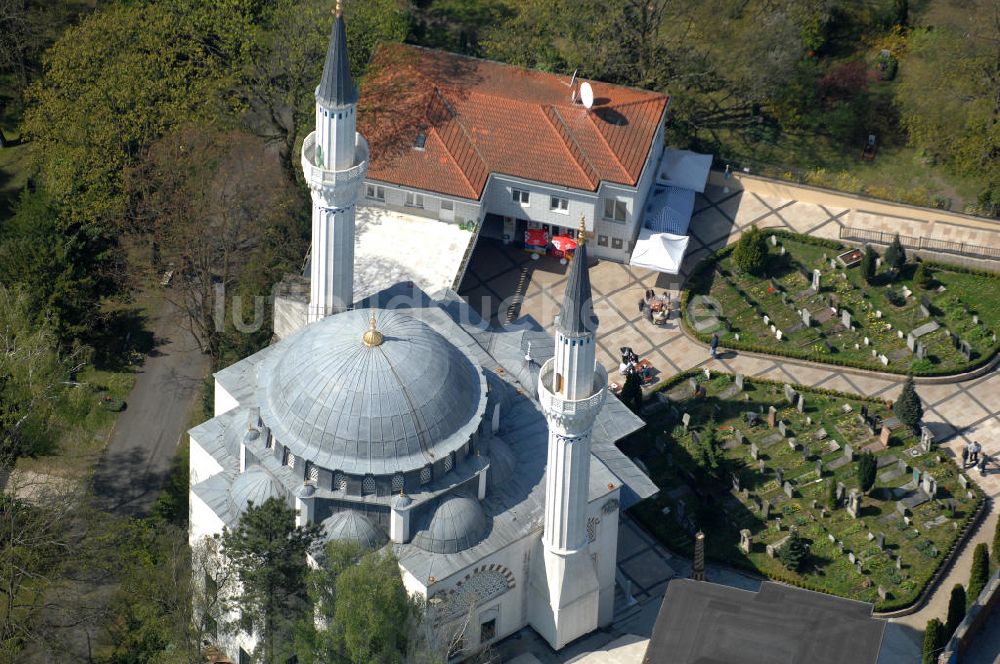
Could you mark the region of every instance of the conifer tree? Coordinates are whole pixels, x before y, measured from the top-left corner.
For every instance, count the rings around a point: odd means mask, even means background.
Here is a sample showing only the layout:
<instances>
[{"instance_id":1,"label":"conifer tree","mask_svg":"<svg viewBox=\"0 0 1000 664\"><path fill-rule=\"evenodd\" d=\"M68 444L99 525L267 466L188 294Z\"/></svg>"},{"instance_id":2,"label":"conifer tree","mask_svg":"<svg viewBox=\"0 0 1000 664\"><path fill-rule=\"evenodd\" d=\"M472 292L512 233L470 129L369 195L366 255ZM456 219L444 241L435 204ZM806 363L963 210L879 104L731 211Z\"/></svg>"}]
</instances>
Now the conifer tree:
<instances>
[{"instance_id":1,"label":"conifer tree","mask_svg":"<svg viewBox=\"0 0 1000 664\"><path fill-rule=\"evenodd\" d=\"M803 567L808 554L808 545L796 530L790 534L788 539L778 552L779 559L788 570L799 572Z\"/></svg>"},{"instance_id":2,"label":"conifer tree","mask_svg":"<svg viewBox=\"0 0 1000 664\"><path fill-rule=\"evenodd\" d=\"M960 584L955 584L951 592L945 628L946 634L950 637L955 631L965 616L967 602L965 588Z\"/></svg>"},{"instance_id":3,"label":"conifer tree","mask_svg":"<svg viewBox=\"0 0 1000 664\"><path fill-rule=\"evenodd\" d=\"M757 275L762 274L768 255L765 235L754 225L742 234L733 252L733 259L739 269L746 273Z\"/></svg>"},{"instance_id":4,"label":"conifer tree","mask_svg":"<svg viewBox=\"0 0 1000 664\"><path fill-rule=\"evenodd\" d=\"M923 415L923 408L919 397L916 392L912 374L905 381L900 395L893 405L893 412L900 421L910 427L913 431L917 431Z\"/></svg>"},{"instance_id":5,"label":"conifer tree","mask_svg":"<svg viewBox=\"0 0 1000 664\"><path fill-rule=\"evenodd\" d=\"M864 251L861 266L862 275L866 282L870 284L873 282L876 274L876 261L877 255L873 248L869 245L866 245Z\"/></svg>"},{"instance_id":6,"label":"conifer tree","mask_svg":"<svg viewBox=\"0 0 1000 664\"><path fill-rule=\"evenodd\" d=\"M986 543L978 543L974 551L967 594L967 602L970 604L974 602L985 586L988 580L989 574L989 554Z\"/></svg>"},{"instance_id":7,"label":"conifer tree","mask_svg":"<svg viewBox=\"0 0 1000 664\"><path fill-rule=\"evenodd\" d=\"M927 624L925 631L923 646L922 659L922 664L936 664L939 649L945 644L947 638L944 633L944 627L939 619L933 617Z\"/></svg>"},{"instance_id":8,"label":"conifer tree","mask_svg":"<svg viewBox=\"0 0 1000 664\"><path fill-rule=\"evenodd\" d=\"M906 255L905 250L902 245L898 234L897 233L885 252L884 257L885 263L894 269L899 269L906 262Z\"/></svg>"},{"instance_id":9,"label":"conifer tree","mask_svg":"<svg viewBox=\"0 0 1000 664\"><path fill-rule=\"evenodd\" d=\"M862 492L866 494L874 485L876 478L877 466L877 462L874 456L871 452L863 452L858 459L857 471L859 484Z\"/></svg>"}]
</instances>

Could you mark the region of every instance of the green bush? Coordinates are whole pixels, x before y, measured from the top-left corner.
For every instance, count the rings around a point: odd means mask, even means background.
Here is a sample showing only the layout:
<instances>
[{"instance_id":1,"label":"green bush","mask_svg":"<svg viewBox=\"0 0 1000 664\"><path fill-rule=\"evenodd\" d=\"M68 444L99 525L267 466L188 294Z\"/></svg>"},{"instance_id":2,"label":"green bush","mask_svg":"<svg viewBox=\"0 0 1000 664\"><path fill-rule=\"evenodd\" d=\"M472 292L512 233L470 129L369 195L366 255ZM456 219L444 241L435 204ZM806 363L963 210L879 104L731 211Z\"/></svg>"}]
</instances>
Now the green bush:
<instances>
[{"instance_id":1,"label":"green bush","mask_svg":"<svg viewBox=\"0 0 1000 664\"><path fill-rule=\"evenodd\" d=\"M944 627L939 619L935 618L928 621L925 631L922 653L922 660L923 664L936 664L938 652L947 642L948 637L946 636Z\"/></svg>"},{"instance_id":2,"label":"green bush","mask_svg":"<svg viewBox=\"0 0 1000 664\"><path fill-rule=\"evenodd\" d=\"M870 245L865 245L864 253L861 264L862 277L870 284L873 280L876 274L876 263L877 255L875 251Z\"/></svg>"},{"instance_id":3,"label":"green bush","mask_svg":"<svg viewBox=\"0 0 1000 664\"><path fill-rule=\"evenodd\" d=\"M986 585L989 575L989 553L986 543L978 543L974 551L972 565L970 572L970 578L968 586L968 596L967 600L969 604L973 603Z\"/></svg>"},{"instance_id":4,"label":"green bush","mask_svg":"<svg viewBox=\"0 0 1000 664\"><path fill-rule=\"evenodd\" d=\"M863 452L858 459L857 472L859 484L862 492L867 493L874 485L876 479L877 465L877 461L874 455L870 452Z\"/></svg>"},{"instance_id":5,"label":"green bush","mask_svg":"<svg viewBox=\"0 0 1000 664\"><path fill-rule=\"evenodd\" d=\"M994 560L1000 563L1000 519L998 519L993 539L992 548L992 552Z\"/></svg>"},{"instance_id":6,"label":"green bush","mask_svg":"<svg viewBox=\"0 0 1000 664\"><path fill-rule=\"evenodd\" d=\"M945 628L946 632L949 636L953 634L965 616L966 612L967 601L965 589L961 584L955 584L951 592Z\"/></svg>"},{"instance_id":7,"label":"green bush","mask_svg":"<svg viewBox=\"0 0 1000 664\"><path fill-rule=\"evenodd\" d=\"M931 287L933 280L932 270L922 261L918 265L914 275L914 283L919 287L925 290L929 289Z\"/></svg>"},{"instance_id":8,"label":"green bush","mask_svg":"<svg viewBox=\"0 0 1000 664\"><path fill-rule=\"evenodd\" d=\"M792 531L788 539L778 552L778 558L785 567L791 571L799 572L803 567L808 554L808 546L804 539L799 535L797 531Z\"/></svg>"},{"instance_id":9,"label":"green bush","mask_svg":"<svg viewBox=\"0 0 1000 664\"><path fill-rule=\"evenodd\" d=\"M906 260L906 253L900 241L898 233L896 234L884 254L884 260L887 265L897 270L902 267Z\"/></svg>"},{"instance_id":10,"label":"green bush","mask_svg":"<svg viewBox=\"0 0 1000 664\"><path fill-rule=\"evenodd\" d=\"M765 267L768 253L766 243L766 239L762 232L754 225L742 234L733 251L733 259L740 270L749 274L760 275Z\"/></svg>"}]
</instances>

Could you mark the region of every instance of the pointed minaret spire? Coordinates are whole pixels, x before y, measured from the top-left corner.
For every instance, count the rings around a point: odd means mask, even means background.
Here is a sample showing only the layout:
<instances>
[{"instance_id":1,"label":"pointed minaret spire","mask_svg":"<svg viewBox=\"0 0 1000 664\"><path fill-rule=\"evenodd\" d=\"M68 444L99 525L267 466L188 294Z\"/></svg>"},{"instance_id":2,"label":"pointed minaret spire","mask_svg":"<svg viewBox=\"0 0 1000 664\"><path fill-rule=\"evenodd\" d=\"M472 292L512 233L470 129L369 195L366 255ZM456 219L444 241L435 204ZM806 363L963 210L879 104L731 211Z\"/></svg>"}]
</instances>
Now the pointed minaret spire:
<instances>
[{"instance_id":1,"label":"pointed minaret spire","mask_svg":"<svg viewBox=\"0 0 1000 664\"><path fill-rule=\"evenodd\" d=\"M594 333L598 322L592 308L592 292L587 261L585 221L581 217L580 228L574 258L571 264L557 329L564 334L574 336Z\"/></svg>"},{"instance_id":2,"label":"pointed minaret spire","mask_svg":"<svg viewBox=\"0 0 1000 664\"><path fill-rule=\"evenodd\" d=\"M358 99L358 92L351 77L347 52L346 32L341 4L338 0L334 13L335 17L332 29L322 76L316 95L318 101L328 106L343 106L356 103Z\"/></svg>"}]
</instances>

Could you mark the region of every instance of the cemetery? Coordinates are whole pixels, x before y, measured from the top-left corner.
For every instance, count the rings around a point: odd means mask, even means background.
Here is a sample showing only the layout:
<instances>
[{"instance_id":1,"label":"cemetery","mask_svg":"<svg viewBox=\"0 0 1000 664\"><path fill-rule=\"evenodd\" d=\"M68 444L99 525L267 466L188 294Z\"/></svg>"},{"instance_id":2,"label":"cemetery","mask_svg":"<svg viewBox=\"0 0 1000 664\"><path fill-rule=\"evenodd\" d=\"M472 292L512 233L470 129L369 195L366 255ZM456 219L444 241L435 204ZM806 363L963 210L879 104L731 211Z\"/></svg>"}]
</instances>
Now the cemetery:
<instances>
[{"instance_id":1,"label":"cemetery","mask_svg":"<svg viewBox=\"0 0 1000 664\"><path fill-rule=\"evenodd\" d=\"M964 534L984 499L980 491L947 456L937 451L930 428L916 432L898 422L885 402L832 391L815 390L760 379L703 370L685 372L666 381L643 410L648 426L622 443L622 450L646 466L662 493L635 506L632 513L669 548L688 555L698 528L706 533L706 553L717 560L806 588L875 603L878 610L894 610L912 604ZM859 466L871 467L870 484L865 488ZM791 542L799 552L788 556Z\"/></svg>"},{"instance_id":2,"label":"cemetery","mask_svg":"<svg viewBox=\"0 0 1000 664\"><path fill-rule=\"evenodd\" d=\"M896 270L878 258L871 283L864 277L860 252L835 241L765 229L766 257L758 274L741 271L734 260L734 244L703 260L696 268L682 302L685 329L706 343L715 332L722 346L887 372L938 375L960 373L985 364L1000 350L1000 275L936 263L905 263Z\"/></svg>"}]
</instances>

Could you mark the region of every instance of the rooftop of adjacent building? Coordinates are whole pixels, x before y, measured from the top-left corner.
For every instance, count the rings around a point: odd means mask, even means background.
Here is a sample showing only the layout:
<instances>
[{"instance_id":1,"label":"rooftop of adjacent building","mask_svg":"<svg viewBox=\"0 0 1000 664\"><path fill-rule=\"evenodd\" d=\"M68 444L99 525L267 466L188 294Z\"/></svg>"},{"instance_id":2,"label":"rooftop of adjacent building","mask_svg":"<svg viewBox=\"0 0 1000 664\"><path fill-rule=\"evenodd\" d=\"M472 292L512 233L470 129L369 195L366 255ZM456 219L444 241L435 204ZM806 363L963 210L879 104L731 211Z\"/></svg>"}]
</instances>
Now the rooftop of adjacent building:
<instances>
[{"instance_id":1,"label":"rooftop of adjacent building","mask_svg":"<svg viewBox=\"0 0 1000 664\"><path fill-rule=\"evenodd\" d=\"M591 80L595 101L590 111L571 99L570 77L409 45L382 45L375 53L363 88L359 110L359 129L368 139L373 150L368 178L470 199L480 199L490 172L595 192L602 180L632 186L636 185L669 101L667 95Z\"/></svg>"}]
</instances>

